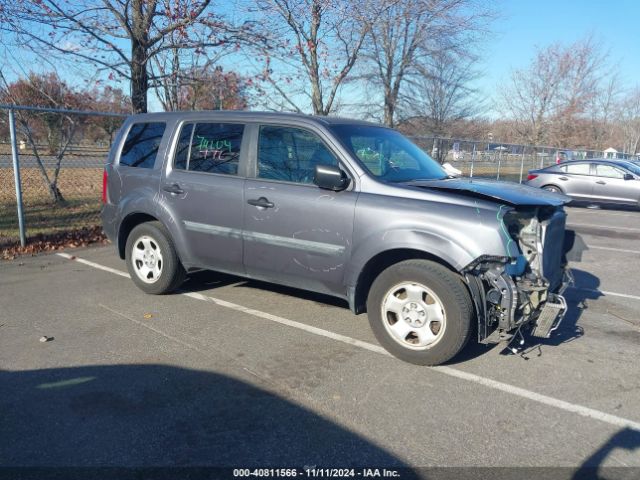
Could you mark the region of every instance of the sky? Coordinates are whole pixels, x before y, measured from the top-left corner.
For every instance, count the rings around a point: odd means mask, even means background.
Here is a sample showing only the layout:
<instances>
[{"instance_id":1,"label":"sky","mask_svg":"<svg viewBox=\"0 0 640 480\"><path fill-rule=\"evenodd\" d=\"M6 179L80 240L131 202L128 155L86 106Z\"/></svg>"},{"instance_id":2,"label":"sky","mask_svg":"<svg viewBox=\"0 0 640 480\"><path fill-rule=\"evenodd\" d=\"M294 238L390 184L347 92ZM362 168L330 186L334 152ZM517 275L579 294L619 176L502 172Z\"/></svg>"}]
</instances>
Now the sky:
<instances>
[{"instance_id":1,"label":"sky","mask_svg":"<svg viewBox=\"0 0 640 480\"><path fill-rule=\"evenodd\" d=\"M621 81L624 88L640 87L640 0L493 0L498 16L490 28L494 33L486 37L480 51L482 76L476 83L483 96L491 102L496 99L500 83L508 80L511 70L526 67L534 57L536 46L545 47L555 42L569 44L591 34L605 51L609 51L611 64L619 67ZM22 53L21 69L6 69L9 77L24 74L24 70L32 68L33 64L28 54ZM6 55L7 49L0 49L0 65L16 64L14 55ZM158 101L150 97L150 106L156 111L159 107ZM239 16L232 9L231 16ZM499 116L499 112L494 111L492 116ZM233 9L231 1L226 7ZM127 89L125 82L120 85ZM64 72L58 72L65 78Z\"/></svg>"},{"instance_id":2,"label":"sky","mask_svg":"<svg viewBox=\"0 0 640 480\"><path fill-rule=\"evenodd\" d=\"M484 77L477 84L489 97L495 94L497 85L508 78L512 69L525 68L535 56L535 46L544 47L556 42L570 44L588 35L593 35L596 40L610 55L611 63L620 67L621 82L627 89L640 85L640 0L502 0L497 4L499 17L494 24L494 35L486 40L486 44L481 52Z\"/></svg>"}]
</instances>

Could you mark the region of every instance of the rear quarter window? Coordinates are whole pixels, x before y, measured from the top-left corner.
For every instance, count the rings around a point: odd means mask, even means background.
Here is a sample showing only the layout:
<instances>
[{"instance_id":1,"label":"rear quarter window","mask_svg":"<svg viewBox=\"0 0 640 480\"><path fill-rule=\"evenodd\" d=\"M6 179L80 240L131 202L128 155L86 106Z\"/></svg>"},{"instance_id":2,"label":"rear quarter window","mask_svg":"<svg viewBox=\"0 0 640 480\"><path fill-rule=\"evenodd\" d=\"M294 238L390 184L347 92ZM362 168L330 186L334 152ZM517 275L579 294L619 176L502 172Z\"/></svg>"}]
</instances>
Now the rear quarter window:
<instances>
[{"instance_id":1,"label":"rear quarter window","mask_svg":"<svg viewBox=\"0 0 640 480\"><path fill-rule=\"evenodd\" d=\"M166 123L162 122L149 122L147 123L139 123L133 124L128 133L122 150L120 155L119 164L131 167L146 168L154 168L155 162L160 144L166 128Z\"/></svg>"}]
</instances>

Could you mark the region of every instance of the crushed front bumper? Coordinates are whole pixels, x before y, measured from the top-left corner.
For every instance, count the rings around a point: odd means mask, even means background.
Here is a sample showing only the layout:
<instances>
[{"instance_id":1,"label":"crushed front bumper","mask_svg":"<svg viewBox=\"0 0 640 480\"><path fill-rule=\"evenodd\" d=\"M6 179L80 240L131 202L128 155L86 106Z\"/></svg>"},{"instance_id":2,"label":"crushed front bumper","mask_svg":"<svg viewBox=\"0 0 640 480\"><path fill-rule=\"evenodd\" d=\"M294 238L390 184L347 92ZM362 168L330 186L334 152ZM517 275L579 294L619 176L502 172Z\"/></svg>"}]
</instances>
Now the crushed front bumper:
<instances>
[{"instance_id":1,"label":"crushed front bumper","mask_svg":"<svg viewBox=\"0 0 640 480\"><path fill-rule=\"evenodd\" d=\"M490 269L480 274L473 275L469 273L464 275L475 305L478 322L478 341L485 344L496 343L511 339L516 332L524 327L531 328L531 335L541 338L549 338L552 332L558 329L568 310L567 303L563 295L564 291L573 283L573 278L569 269L565 267L561 284L553 291L546 286L538 286L525 283L506 273Z\"/></svg>"}]
</instances>

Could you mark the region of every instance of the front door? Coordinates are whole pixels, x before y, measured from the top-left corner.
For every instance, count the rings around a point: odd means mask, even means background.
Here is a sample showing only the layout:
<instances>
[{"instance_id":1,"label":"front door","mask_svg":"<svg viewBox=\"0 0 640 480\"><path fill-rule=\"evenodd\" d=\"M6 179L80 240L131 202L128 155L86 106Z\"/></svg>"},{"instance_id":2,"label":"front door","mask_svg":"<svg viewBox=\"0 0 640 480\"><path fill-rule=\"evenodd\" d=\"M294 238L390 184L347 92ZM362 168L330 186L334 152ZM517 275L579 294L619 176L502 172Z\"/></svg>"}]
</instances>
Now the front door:
<instances>
[{"instance_id":1,"label":"front door","mask_svg":"<svg viewBox=\"0 0 640 480\"><path fill-rule=\"evenodd\" d=\"M344 295L344 270L351 253L353 222L357 194L353 189L353 182L347 190L338 192L321 189L312 183L316 164L339 165L338 158L315 132L293 127L263 125L259 129L256 163L257 167L256 178L247 180L245 187L244 226L244 263L247 274L254 277L325 293Z\"/></svg>"},{"instance_id":2,"label":"front door","mask_svg":"<svg viewBox=\"0 0 640 480\"><path fill-rule=\"evenodd\" d=\"M244 178L239 175L241 145L243 137L244 125L231 123L209 122L196 122L182 125L172 163L167 168L160 188L162 199L172 211L185 240L184 244L194 265L234 273L243 273L242 262L242 231Z\"/></svg>"},{"instance_id":3,"label":"front door","mask_svg":"<svg viewBox=\"0 0 640 480\"><path fill-rule=\"evenodd\" d=\"M606 202L619 203L638 204L640 188L637 187L638 180L625 180L624 177L626 172L612 165L606 164L595 164L595 171L593 196L600 201Z\"/></svg>"}]
</instances>

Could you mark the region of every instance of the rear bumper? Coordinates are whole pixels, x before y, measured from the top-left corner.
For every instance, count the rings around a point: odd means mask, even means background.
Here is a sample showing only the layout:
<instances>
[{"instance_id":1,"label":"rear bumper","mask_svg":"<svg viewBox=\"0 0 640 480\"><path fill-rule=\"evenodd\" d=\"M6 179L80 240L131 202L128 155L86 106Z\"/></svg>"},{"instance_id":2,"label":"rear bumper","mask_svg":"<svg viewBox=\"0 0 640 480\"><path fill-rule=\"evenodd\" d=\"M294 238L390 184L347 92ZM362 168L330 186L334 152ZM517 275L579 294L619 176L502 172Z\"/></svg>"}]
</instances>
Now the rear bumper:
<instances>
[{"instance_id":1,"label":"rear bumper","mask_svg":"<svg viewBox=\"0 0 640 480\"><path fill-rule=\"evenodd\" d=\"M116 209L115 205L107 204L103 205L101 212L102 227L105 234L110 241L115 245L117 245L117 241L116 214Z\"/></svg>"}]
</instances>

